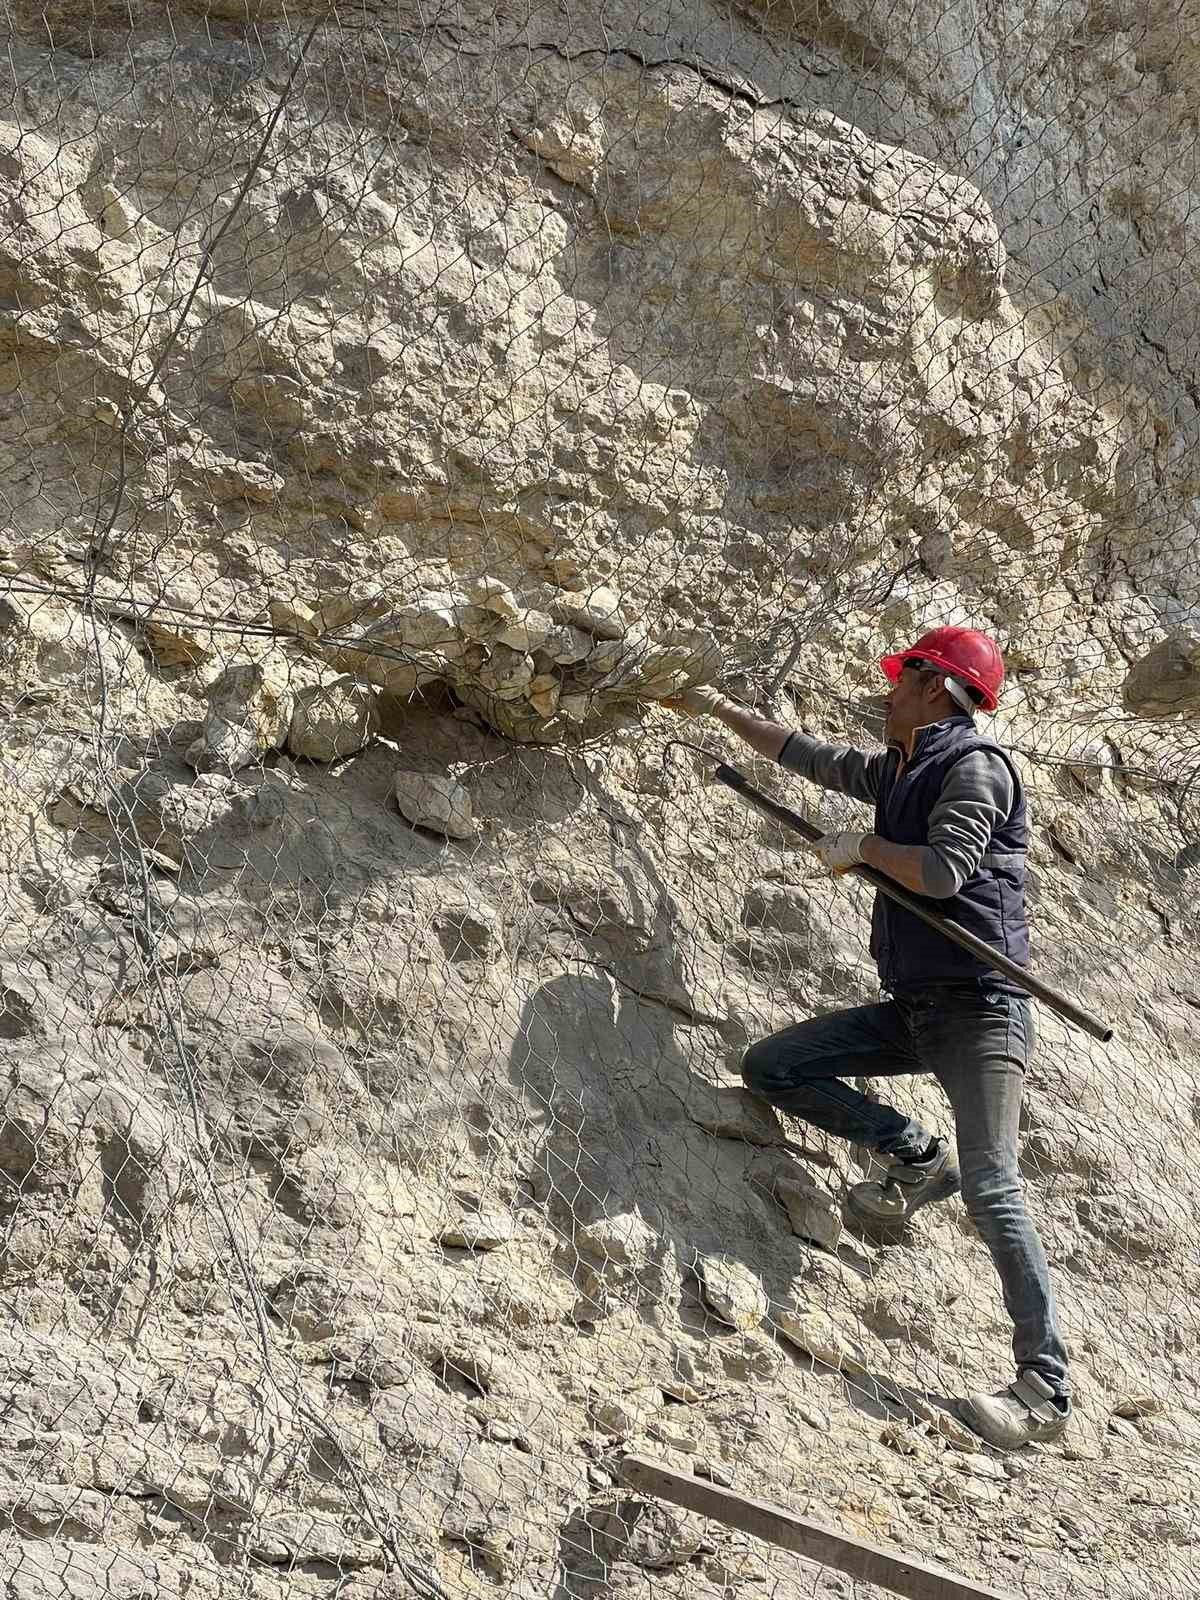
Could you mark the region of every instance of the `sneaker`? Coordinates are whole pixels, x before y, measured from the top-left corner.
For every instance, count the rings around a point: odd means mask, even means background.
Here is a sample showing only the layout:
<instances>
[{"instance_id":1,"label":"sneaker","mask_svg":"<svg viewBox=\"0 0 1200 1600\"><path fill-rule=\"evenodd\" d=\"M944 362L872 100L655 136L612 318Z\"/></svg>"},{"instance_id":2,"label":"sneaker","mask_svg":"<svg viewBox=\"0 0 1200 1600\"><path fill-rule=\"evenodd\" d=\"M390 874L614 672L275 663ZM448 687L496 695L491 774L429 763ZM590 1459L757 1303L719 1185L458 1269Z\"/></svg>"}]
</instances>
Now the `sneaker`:
<instances>
[{"instance_id":1,"label":"sneaker","mask_svg":"<svg viewBox=\"0 0 1200 1600\"><path fill-rule=\"evenodd\" d=\"M1067 1428L1071 1415L1070 1396L1060 1396L1047 1380L1034 1370L1027 1369L1006 1389L995 1395L974 1394L960 1403L958 1409L962 1421L988 1443L1000 1450L1015 1450L1032 1443L1050 1443L1060 1438Z\"/></svg>"},{"instance_id":2,"label":"sneaker","mask_svg":"<svg viewBox=\"0 0 1200 1600\"><path fill-rule=\"evenodd\" d=\"M961 1190L961 1176L947 1140L938 1138L933 1153L923 1161L913 1161L891 1156L875 1155L875 1160L887 1166L887 1175L882 1181L866 1181L850 1187L847 1200L848 1209L859 1221L879 1227L903 1228L923 1206L950 1198Z\"/></svg>"}]
</instances>

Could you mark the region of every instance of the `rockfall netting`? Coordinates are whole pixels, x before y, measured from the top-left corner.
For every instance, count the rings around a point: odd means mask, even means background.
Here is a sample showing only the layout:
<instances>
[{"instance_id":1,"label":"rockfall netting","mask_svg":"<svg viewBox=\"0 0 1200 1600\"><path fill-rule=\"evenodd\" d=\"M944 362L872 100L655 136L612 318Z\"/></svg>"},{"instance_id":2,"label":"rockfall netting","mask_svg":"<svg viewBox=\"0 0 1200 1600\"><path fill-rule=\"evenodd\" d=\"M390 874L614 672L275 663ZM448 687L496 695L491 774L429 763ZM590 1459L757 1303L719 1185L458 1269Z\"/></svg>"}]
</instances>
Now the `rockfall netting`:
<instances>
[{"instance_id":1,"label":"rockfall netting","mask_svg":"<svg viewBox=\"0 0 1200 1600\"><path fill-rule=\"evenodd\" d=\"M634 1450L1023 1596L1192 1597L1200 1531L1197 1200L1200 577L1197 513L1197 6L658 0L600 5L6 2L0 154L0 849L0 1394L0 1568L10 1600L461 1598L723 1600L879 1593L622 1487L620 1458ZM852 824L862 816L659 703L701 681L831 739L878 742L879 654L944 621L984 627L1003 643L1011 681L994 730L1019 758L1035 812L1030 881L1038 971L1116 1025L1103 1047L1041 1010L1021 1156L1074 1358L1077 1421L1062 1445L1001 1459L955 1420L952 1398L1008 1380L1010 1331L988 1256L955 1202L889 1244L846 1228L841 1200L866 1159L747 1097L737 1069L747 1043L790 1020L875 997L864 885L831 882L800 846L712 781L712 763L667 741L696 740L814 819ZM948 1133L948 1110L929 1081L901 1080L887 1094Z\"/></svg>"}]
</instances>

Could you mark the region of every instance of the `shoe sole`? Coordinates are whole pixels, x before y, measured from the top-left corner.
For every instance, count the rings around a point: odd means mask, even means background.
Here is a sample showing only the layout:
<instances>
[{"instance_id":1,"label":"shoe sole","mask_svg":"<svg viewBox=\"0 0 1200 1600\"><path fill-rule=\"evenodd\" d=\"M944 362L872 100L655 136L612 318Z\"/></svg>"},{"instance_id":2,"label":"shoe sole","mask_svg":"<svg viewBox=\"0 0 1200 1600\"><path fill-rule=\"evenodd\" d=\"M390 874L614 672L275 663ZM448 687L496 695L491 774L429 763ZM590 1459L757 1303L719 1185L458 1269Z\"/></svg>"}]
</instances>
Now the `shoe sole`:
<instances>
[{"instance_id":1,"label":"shoe sole","mask_svg":"<svg viewBox=\"0 0 1200 1600\"><path fill-rule=\"evenodd\" d=\"M847 1209L856 1221L871 1228L897 1232L903 1230L917 1213L930 1204L940 1203L953 1197L961 1191L961 1176L953 1170L946 1173L922 1193L916 1196L902 1216L893 1220L881 1218L858 1207L852 1189L847 1196Z\"/></svg>"}]
</instances>

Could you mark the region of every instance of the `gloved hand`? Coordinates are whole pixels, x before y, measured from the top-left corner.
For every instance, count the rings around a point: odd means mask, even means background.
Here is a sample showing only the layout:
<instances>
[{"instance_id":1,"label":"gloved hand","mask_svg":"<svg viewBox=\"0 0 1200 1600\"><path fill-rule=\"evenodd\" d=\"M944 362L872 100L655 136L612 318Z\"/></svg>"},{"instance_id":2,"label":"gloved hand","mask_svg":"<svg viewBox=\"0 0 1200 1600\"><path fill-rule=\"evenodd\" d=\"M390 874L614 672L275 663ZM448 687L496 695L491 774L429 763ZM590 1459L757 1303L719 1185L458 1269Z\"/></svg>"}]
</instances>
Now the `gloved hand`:
<instances>
[{"instance_id":1,"label":"gloved hand","mask_svg":"<svg viewBox=\"0 0 1200 1600\"><path fill-rule=\"evenodd\" d=\"M862 845L867 835L856 832L840 832L823 835L812 847L825 867L832 873L842 873L863 862Z\"/></svg>"},{"instance_id":2,"label":"gloved hand","mask_svg":"<svg viewBox=\"0 0 1200 1600\"><path fill-rule=\"evenodd\" d=\"M679 695L659 702L666 708L687 716L711 714L724 698L718 690L710 685L700 685L688 689Z\"/></svg>"}]
</instances>

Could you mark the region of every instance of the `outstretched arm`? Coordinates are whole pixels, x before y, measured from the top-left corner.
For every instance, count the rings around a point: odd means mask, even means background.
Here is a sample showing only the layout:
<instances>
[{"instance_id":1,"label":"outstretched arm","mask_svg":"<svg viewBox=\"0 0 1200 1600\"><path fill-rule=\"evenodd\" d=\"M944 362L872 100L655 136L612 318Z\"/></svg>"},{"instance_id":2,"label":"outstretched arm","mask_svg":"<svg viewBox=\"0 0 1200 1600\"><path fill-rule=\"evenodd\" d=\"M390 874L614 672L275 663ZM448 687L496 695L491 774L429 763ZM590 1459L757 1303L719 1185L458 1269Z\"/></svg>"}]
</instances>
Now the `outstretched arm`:
<instances>
[{"instance_id":1,"label":"outstretched arm","mask_svg":"<svg viewBox=\"0 0 1200 1600\"><path fill-rule=\"evenodd\" d=\"M708 687L693 688L671 704L694 715L705 713L715 716L759 753L822 787L872 804L877 796L888 759L885 753L869 754L848 746L830 744L760 716Z\"/></svg>"},{"instance_id":2,"label":"outstretched arm","mask_svg":"<svg viewBox=\"0 0 1200 1600\"><path fill-rule=\"evenodd\" d=\"M776 761L789 738L791 730L780 724L760 716L707 686L689 689L674 701L667 703L692 715L709 714L715 716L746 742L759 754Z\"/></svg>"}]
</instances>

